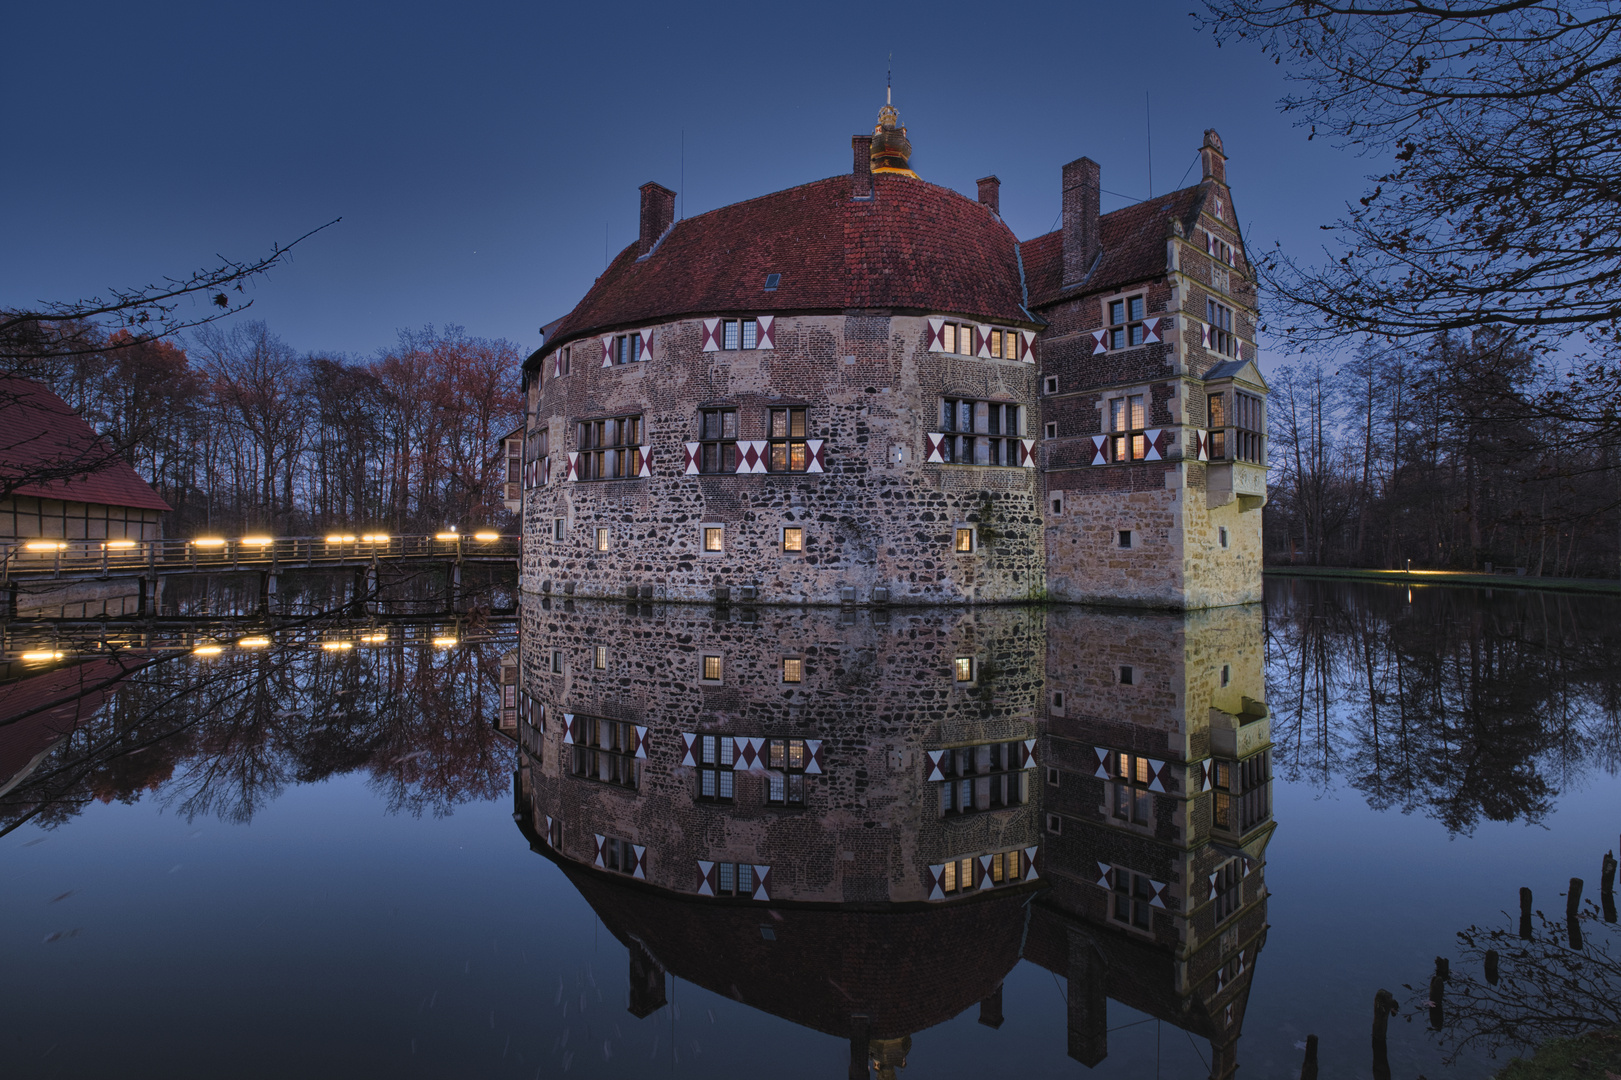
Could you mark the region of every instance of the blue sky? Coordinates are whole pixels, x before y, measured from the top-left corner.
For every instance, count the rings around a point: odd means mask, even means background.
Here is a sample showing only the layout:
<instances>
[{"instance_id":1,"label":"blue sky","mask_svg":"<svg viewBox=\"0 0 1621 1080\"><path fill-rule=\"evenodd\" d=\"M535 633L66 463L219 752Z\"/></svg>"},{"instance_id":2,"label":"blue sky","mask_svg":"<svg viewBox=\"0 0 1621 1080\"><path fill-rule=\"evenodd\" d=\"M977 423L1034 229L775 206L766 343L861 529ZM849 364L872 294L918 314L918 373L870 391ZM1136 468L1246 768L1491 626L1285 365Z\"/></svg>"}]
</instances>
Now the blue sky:
<instances>
[{"instance_id":1,"label":"blue sky","mask_svg":"<svg viewBox=\"0 0 1621 1080\"><path fill-rule=\"evenodd\" d=\"M1150 192L1164 193L1186 175L1205 127L1217 127L1227 145L1236 204L1253 246L1277 243L1310 256L1346 200L1359 194L1369 164L1305 136L1276 110L1282 72L1251 47L1217 47L1190 19L1193 1L1132 3L865 5L298 4L253 5L37 3L8 12L9 60L0 70L0 109L13 136L0 190L9 221L0 236L0 307L76 297L190 271L219 254L246 259L341 216L253 292L257 317L301 350L365 354L390 343L400 327L452 323L532 349L539 325L566 312L602 270L605 241L616 251L636 236L637 186L651 179L682 190L687 215L850 169L849 136L870 129L883 99L886 56L894 51L895 95L921 177L972 194L976 177L998 174L1004 215L1021 239L1049 230L1059 210L1059 166L1083 153L1101 162L1107 211ZM1145 94L1152 99L1152 142L1148 139Z\"/></svg>"}]
</instances>

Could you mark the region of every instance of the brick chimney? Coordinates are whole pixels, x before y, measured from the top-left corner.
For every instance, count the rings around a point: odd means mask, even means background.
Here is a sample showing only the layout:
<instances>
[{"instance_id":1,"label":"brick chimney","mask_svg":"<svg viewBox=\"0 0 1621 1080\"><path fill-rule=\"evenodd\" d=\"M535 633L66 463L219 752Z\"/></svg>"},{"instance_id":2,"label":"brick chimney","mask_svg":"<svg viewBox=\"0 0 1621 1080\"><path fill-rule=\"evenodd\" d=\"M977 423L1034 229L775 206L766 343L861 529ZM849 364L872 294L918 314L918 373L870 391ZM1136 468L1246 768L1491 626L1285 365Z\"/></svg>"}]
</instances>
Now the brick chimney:
<instances>
[{"instance_id":1,"label":"brick chimney","mask_svg":"<svg viewBox=\"0 0 1621 1080\"><path fill-rule=\"evenodd\" d=\"M870 199L873 195L871 164L871 135L857 135L852 137L853 165L852 197L856 199Z\"/></svg>"},{"instance_id":2,"label":"brick chimney","mask_svg":"<svg viewBox=\"0 0 1621 1080\"><path fill-rule=\"evenodd\" d=\"M999 214L999 190L1000 180L994 175L978 179L978 202L986 206L994 213Z\"/></svg>"},{"instance_id":3,"label":"brick chimney","mask_svg":"<svg viewBox=\"0 0 1621 1080\"><path fill-rule=\"evenodd\" d=\"M1063 286L1081 282L1092 268L1100 249L1099 227L1100 205L1100 165L1085 156L1062 167L1062 220Z\"/></svg>"},{"instance_id":4,"label":"brick chimney","mask_svg":"<svg viewBox=\"0 0 1621 1080\"><path fill-rule=\"evenodd\" d=\"M1223 150L1223 145L1218 133L1213 129L1205 129L1203 143L1200 150L1203 176L1203 180L1213 180L1225 184L1225 165L1226 157Z\"/></svg>"},{"instance_id":5,"label":"brick chimney","mask_svg":"<svg viewBox=\"0 0 1621 1080\"><path fill-rule=\"evenodd\" d=\"M640 211L640 230L637 250L638 256L645 255L651 250L674 220L675 193L655 182L649 181L640 187L641 198Z\"/></svg>"}]
</instances>

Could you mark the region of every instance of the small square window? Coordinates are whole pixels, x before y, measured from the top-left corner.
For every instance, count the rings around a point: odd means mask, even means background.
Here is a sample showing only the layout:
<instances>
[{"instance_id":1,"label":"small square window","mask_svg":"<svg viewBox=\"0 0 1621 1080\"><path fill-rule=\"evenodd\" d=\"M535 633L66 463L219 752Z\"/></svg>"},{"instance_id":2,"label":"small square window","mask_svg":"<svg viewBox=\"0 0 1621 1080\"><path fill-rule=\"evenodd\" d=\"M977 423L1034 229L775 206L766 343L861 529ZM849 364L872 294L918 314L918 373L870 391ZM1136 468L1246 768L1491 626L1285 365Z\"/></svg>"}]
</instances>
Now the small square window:
<instances>
[{"instance_id":1,"label":"small square window","mask_svg":"<svg viewBox=\"0 0 1621 1080\"><path fill-rule=\"evenodd\" d=\"M702 531L702 549L704 554L718 554L724 552L724 526L703 526Z\"/></svg>"},{"instance_id":2,"label":"small square window","mask_svg":"<svg viewBox=\"0 0 1621 1080\"><path fill-rule=\"evenodd\" d=\"M1122 549L1129 549L1133 547L1133 535L1132 530L1118 530L1118 546Z\"/></svg>"},{"instance_id":3,"label":"small square window","mask_svg":"<svg viewBox=\"0 0 1621 1080\"><path fill-rule=\"evenodd\" d=\"M954 662L955 680L960 683L971 682L973 677L974 660L970 657L957 657Z\"/></svg>"},{"instance_id":4,"label":"small square window","mask_svg":"<svg viewBox=\"0 0 1621 1080\"><path fill-rule=\"evenodd\" d=\"M798 683L802 682L803 664L802 658L784 658L782 662L782 682L787 683Z\"/></svg>"},{"instance_id":5,"label":"small square window","mask_svg":"<svg viewBox=\"0 0 1621 1080\"><path fill-rule=\"evenodd\" d=\"M707 682L719 682L722 678L722 658L718 655L707 654L702 657L702 679Z\"/></svg>"},{"instance_id":6,"label":"small square window","mask_svg":"<svg viewBox=\"0 0 1621 1080\"><path fill-rule=\"evenodd\" d=\"M554 519L553 528L553 540L560 542L565 539L565 528L566 518L559 517Z\"/></svg>"},{"instance_id":7,"label":"small square window","mask_svg":"<svg viewBox=\"0 0 1621 1080\"><path fill-rule=\"evenodd\" d=\"M1221 679L1220 683L1222 687L1226 687L1230 684L1231 676L1231 672L1230 665L1223 665L1221 672Z\"/></svg>"},{"instance_id":8,"label":"small square window","mask_svg":"<svg viewBox=\"0 0 1621 1080\"><path fill-rule=\"evenodd\" d=\"M1048 785L1056 787L1060 786L1061 778L1060 772L1057 768L1049 767L1046 770L1046 781Z\"/></svg>"},{"instance_id":9,"label":"small square window","mask_svg":"<svg viewBox=\"0 0 1621 1080\"><path fill-rule=\"evenodd\" d=\"M1049 835L1060 835L1062 831L1062 820L1060 815L1050 813L1046 815L1046 830Z\"/></svg>"},{"instance_id":10,"label":"small square window","mask_svg":"<svg viewBox=\"0 0 1621 1080\"><path fill-rule=\"evenodd\" d=\"M597 527L595 530L595 550L599 552L606 552L609 547L609 529L606 527Z\"/></svg>"},{"instance_id":11,"label":"small square window","mask_svg":"<svg viewBox=\"0 0 1621 1080\"><path fill-rule=\"evenodd\" d=\"M975 530L971 527L957 527L955 531L954 550L958 553L970 553L974 551L975 543Z\"/></svg>"},{"instance_id":12,"label":"small square window","mask_svg":"<svg viewBox=\"0 0 1621 1080\"><path fill-rule=\"evenodd\" d=\"M1134 670L1132 666L1128 665L1122 665L1119 669L1119 683L1122 685L1134 685Z\"/></svg>"},{"instance_id":13,"label":"small square window","mask_svg":"<svg viewBox=\"0 0 1621 1080\"><path fill-rule=\"evenodd\" d=\"M803 549L803 527L784 527L782 531L782 550L787 553L801 553Z\"/></svg>"},{"instance_id":14,"label":"small square window","mask_svg":"<svg viewBox=\"0 0 1621 1080\"><path fill-rule=\"evenodd\" d=\"M1223 548L1227 548L1229 544L1228 528L1224 527L1219 527L1218 532L1219 545Z\"/></svg>"},{"instance_id":15,"label":"small square window","mask_svg":"<svg viewBox=\"0 0 1621 1080\"><path fill-rule=\"evenodd\" d=\"M1046 422L1044 425L1044 437L1049 440L1058 438L1057 426L1056 422Z\"/></svg>"},{"instance_id":16,"label":"small square window","mask_svg":"<svg viewBox=\"0 0 1621 1080\"><path fill-rule=\"evenodd\" d=\"M1045 378L1044 386L1046 394L1056 394L1058 391L1058 378L1055 376L1049 376Z\"/></svg>"},{"instance_id":17,"label":"small square window","mask_svg":"<svg viewBox=\"0 0 1621 1080\"><path fill-rule=\"evenodd\" d=\"M607 647L604 645L596 645L593 651L593 667L597 670L606 670L607 666Z\"/></svg>"},{"instance_id":18,"label":"small square window","mask_svg":"<svg viewBox=\"0 0 1621 1080\"><path fill-rule=\"evenodd\" d=\"M1064 691L1054 691L1052 697L1052 705L1054 709L1062 710L1064 707Z\"/></svg>"}]
</instances>

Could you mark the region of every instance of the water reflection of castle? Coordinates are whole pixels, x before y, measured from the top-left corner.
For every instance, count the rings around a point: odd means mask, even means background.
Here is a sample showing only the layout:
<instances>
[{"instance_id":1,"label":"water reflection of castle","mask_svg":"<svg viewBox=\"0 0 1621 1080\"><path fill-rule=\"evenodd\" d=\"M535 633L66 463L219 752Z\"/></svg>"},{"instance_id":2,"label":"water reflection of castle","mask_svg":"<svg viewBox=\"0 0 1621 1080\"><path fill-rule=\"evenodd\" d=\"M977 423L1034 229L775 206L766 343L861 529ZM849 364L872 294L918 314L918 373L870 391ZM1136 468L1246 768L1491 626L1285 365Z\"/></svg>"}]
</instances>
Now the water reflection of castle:
<instances>
[{"instance_id":1,"label":"water reflection of castle","mask_svg":"<svg viewBox=\"0 0 1621 1080\"><path fill-rule=\"evenodd\" d=\"M846 612L608 606L568 602L526 609L512 734L518 738L517 820L534 848L554 859L630 954L632 1014L645 1017L665 1004L665 972L851 1043L851 1076L895 1075L915 1034L979 1004L981 1023L1001 1025L1001 982L1022 958L1068 979L1069 1054L1090 1066L1105 1058L1109 997L1210 1040L1216 1077L1231 1075L1254 961L1265 939L1264 849L1271 831L1269 755L1258 608L1161 615L1007 609Z\"/></svg>"}]
</instances>

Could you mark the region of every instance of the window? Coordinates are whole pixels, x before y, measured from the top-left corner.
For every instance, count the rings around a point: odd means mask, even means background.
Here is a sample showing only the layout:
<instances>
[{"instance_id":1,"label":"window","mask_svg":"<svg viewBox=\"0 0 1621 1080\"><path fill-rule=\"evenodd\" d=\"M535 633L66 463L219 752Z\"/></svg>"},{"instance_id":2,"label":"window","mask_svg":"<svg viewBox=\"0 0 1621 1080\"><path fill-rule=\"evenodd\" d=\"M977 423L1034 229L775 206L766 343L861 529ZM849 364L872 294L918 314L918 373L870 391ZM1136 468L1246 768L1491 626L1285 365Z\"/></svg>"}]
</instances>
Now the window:
<instances>
[{"instance_id":1,"label":"window","mask_svg":"<svg viewBox=\"0 0 1621 1080\"><path fill-rule=\"evenodd\" d=\"M1059 393L1059 385L1057 376L1046 376L1044 383L1045 393L1050 395Z\"/></svg>"},{"instance_id":2,"label":"window","mask_svg":"<svg viewBox=\"0 0 1621 1080\"><path fill-rule=\"evenodd\" d=\"M754 318L721 320L720 345L725 350L753 350L758 347L759 335L758 321Z\"/></svg>"},{"instance_id":3,"label":"window","mask_svg":"<svg viewBox=\"0 0 1621 1080\"><path fill-rule=\"evenodd\" d=\"M1147 876L1116 867L1112 871L1113 887L1113 903L1111 907L1111 916L1114 920L1145 931L1151 927L1151 903L1154 897L1153 887Z\"/></svg>"},{"instance_id":4,"label":"window","mask_svg":"<svg viewBox=\"0 0 1621 1080\"><path fill-rule=\"evenodd\" d=\"M597 527L595 531L595 550L599 552L606 552L609 547L609 529L606 527Z\"/></svg>"},{"instance_id":5,"label":"window","mask_svg":"<svg viewBox=\"0 0 1621 1080\"><path fill-rule=\"evenodd\" d=\"M1112 814L1116 820L1146 827L1152 822L1152 796L1147 787L1155 778L1154 769L1148 758L1116 751L1112 771Z\"/></svg>"},{"instance_id":6,"label":"window","mask_svg":"<svg viewBox=\"0 0 1621 1080\"><path fill-rule=\"evenodd\" d=\"M1056 515L1063 513L1063 499L1062 495L1055 495L1050 499L1051 507L1051 512Z\"/></svg>"},{"instance_id":7,"label":"window","mask_svg":"<svg viewBox=\"0 0 1621 1080\"><path fill-rule=\"evenodd\" d=\"M1110 349L1119 349L1143 345L1146 336L1143 321L1145 317L1145 298L1141 295L1110 300L1107 304L1108 325L1107 334Z\"/></svg>"},{"instance_id":8,"label":"window","mask_svg":"<svg viewBox=\"0 0 1621 1080\"><path fill-rule=\"evenodd\" d=\"M701 527L702 547L702 553L706 555L715 555L724 553L724 526L706 525Z\"/></svg>"},{"instance_id":9,"label":"window","mask_svg":"<svg viewBox=\"0 0 1621 1080\"><path fill-rule=\"evenodd\" d=\"M991 887L1020 882L1029 866L1027 858L1021 850L991 854L989 866L982 868L980 860L972 857L952 860L943 866L941 888L945 894L962 894L985 886L987 881Z\"/></svg>"},{"instance_id":10,"label":"window","mask_svg":"<svg viewBox=\"0 0 1621 1080\"><path fill-rule=\"evenodd\" d=\"M1119 669L1119 683L1122 685L1134 685L1134 668L1129 665L1122 665Z\"/></svg>"},{"instance_id":11,"label":"window","mask_svg":"<svg viewBox=\"0 0 1621 1080\"><path fill-rule=\"evenodd\" d=\"M1211 783L1214 791L1212 821L1215 828L1242 835L1270 818L1270 764L1268 751L1263 751L1237 763L1218 760L1212 762Z\"/></svg>"},{"instance_id":12,"label":"window","mask_svg":"<svg viewBox=\"0 0 1621 1080\"><path fill-rule=\"evenodd\" d=\"M737 452L736 441L738 436L737 413L735 409L717 409L700 410L700 444L699 472L704 473L735 473L737 468Z\"/></svg>"},{"instance_id":13,"label":"window","mask_svg":"<svg viewBox=\"0 0 1621 1080\"><path fill-rule=\"evenodd\" d=\"M1132 530L1118 530L1117 537L1118 546L1123 549L1129 549L1133 547L1133 535Z\"/></svg>"},{"instance_id":14,"label":"window","mask_svg":"<svg viewBox=\"0 0 1621 1080\"><path fill-rule=\"evenodd\" d=\"M1054 691L1052 695L1052 708L1056 710L1060 710L1064 709L1065 696L1063 691Z\"/></svg>"},{"instance_id":15,"label":"window","mask_svg":"<svg viewBox=\"0 0 1621 1080\"><path fill-rule=\"evenodd\" d=\"M1047 439L1056 439L1058 434L1056 422L1047 422L1044 426L1044 437Z\"/></svg>"},{"instance_id":16,"label":"window","mask_svg":"<svg viewBox=\"0 0 1621 1080\"><path fill-rule=\"evenodd\" d=\"M956 815L1026 804L1028 797L1028 769L1020 764L1024 759L1024 743L1015 741L953 748L941 752L938 768L945 778L937 782L940 815Z\"/></svg>"},{"instance_id":17,"label":"window","mask_svg":"<svg viewBox=\"0 0 1621 1080\"><path fill-rule=\"evenodd\" d=\"M702 656L702 680L706 682L720 682L722 678L722 657L714 654L707 654Z\"/></svg>"},{"instance_id":18,"label":"window","mask_svg":"<svg viewBox=\"0 0 1621 1080\"><path fill-rule=\"evenodd\" d=\"M1219 924L1238 911L1242 904L1242 869L1241 860L1235 858L1225 862L1215 874L1214 893L1215 910L1214 921Z\"/></svg>"},{"instance_id":19,"label":"window","mask_svg":"<svg viewBox=\"0 0 1621 1080\"><path fill-rule=\"evenodd\" d=\"M1220 547L1225 548L1229 547L1229 542L1228 529L1224 526L1218 528L1218 540Z\"/></svg>"},{"instance_id":20,"label":"window","mask_svg":"<svg viewBox=\"0 0 1621 1080\"><path fill-rule=\"evenodd\" d=\"M1235 357L1239 356L1239 341L1233 332L1233 309L1207 298L1207 322L1209 326L1209 348L1213 351L1226 356Z\"/></svg>"},{"instance_id":21,"label":"window","mask_svg":"<svg viewBox=\"0 0 1621 1080\"><path fill-rule=\"evenodd\" d=\"M607 646L603 645L597 645L593 647L593 668L596 670L607 670Z\"/></svg>"},{"instance_id":22,"label":"window","mask_svg":"<svg viewBox=\"0 0 1621 1080\"><path fill-rule=\"evenodd\" d=\"M566 519L561 517L554 518L553 529L553 537L554 541L560 542L564 540L565 536Z\"/></svg>"},{"instance_id":23,"label":"window","mask_svg":"<svg viewBox=\"0 0 1621 1080\"><path fill-rule=\"evenodd\" d=\"M577 428L579 452L577 460L576 478L581 481L636 477L640 473L642 462L642 417L634 416L579 422Z\"/></svg>"},{"instance_id":24,"label":"window","mask_svg":"<svg viewBox=\"0 0 1621 1080\"><path fill-rule=\"evenodd\" d=\"M604 867L609 870L627 874L634 874L638 867L638 861L635 851L635 846L631 841L607 835L603 840L602 858Z\"/></svg>"},{"instance_id":25,"label":"window","mask_svg":"<svg viewBox=\"0 0 1621 1080\"><path fill-rule=\"evenodd\" d=\"M1109 459L1115 462L1141 461L1145 459L1149 448L1145 431L1146 423L1145 394L1132 394L1109 399Z\"/></svg>"},{"instance_id":26,"label":"window","mask_svg":"<svg viewBox=\"0 0 1621 1080\"><path fill-rule=\"evenodd\" d=\"M734 796L734 774L732 770L734 757L734 739L729 736L704 735L699 737L699 781L698 798L707 801L731 801Z\"/></svg>"},{"instance_id":27,"label":"window","mask_svg":"<svg viewBox=\"0 0 1621 1080\"><path fill-rule=\"evenodd\" d=\"M782 528L782 550L786 553L802 553L804 549L803 527L792 526Z\"/></svg>"},{"instance_id":28,"label":"window","mask_svg":"<svg viewBox=\"0 0 1621 1080\"><path fill-rule=\"evenodd\" d=\"M1229 685L1231 677L1231 670L1230 665L1223 665L1220 678L1220 685L1224 688Z\"/></svg>"},{"instance_id":29,"label":"window","mask_svg":"<svg viewBox=\"0 0 1621 1080\"><path fill-rule=\"evenodd\" d=\"M778 805L804 806L806 779L804 773L809 758L808 747L803 739L768 739L767 744L767 803Z\"/></svg>"},{"instance_id":30,"label":"window","mask_svg":"<svg viewBox=\"0 0 1621 1080\"><path fill-rule=\"evenodd\" d=\"M640 333L615 336L612 357L614 365L621 365L638 362L645 358Z\"/></svg>"},{"instance_id":31,"label":"window","mask_svg":"<svg viewBox=\"0 0 1621 1080\"><path fill-rule=\"evenodd\" d=\"M781 275L780 273L767 274L764 287L764 291L775 291L779 286Z\"/></svg>"},{"instance_id":32,"label":"window","mask_svg":"<svg viewBox=\"0 0 1621 1080\"><path fill-rule=\"evenodd\" d=\"M954 551L958 553L972 553L975 549L975 529L971 527L955 527Z\"/></svg>"},{"instance_id":33,"label":"window","mask_svg":"<svg viewBox=\"0 0 1621 1080\"><path fill-rule=\"evenodd\" d=\"M723 862L716 864L716 894L752 897L755 890L754 868L752 864Z\"/></svg>"},{"instance_id":34,"label":"window","mask_svg":"<svg viewBox=\"0 0 1621 1080\"><path fill-rule=\"evenodd\" d=\"M803 660L799 658L784 658L782 662L782 682L787 683L801 683L803 674Z\"/></svg>"},{"instance_id":35,"label":"window","mask_svg":"<svg viewBox=\"0 0 1621 1080\"><path fill-rule=\"evenodd\" d=\"M768 459L768 472L805 472L808 464L808 454L806 441L806 410L802 408L773 408L768 411L769 452Z\"/></svg>"},{"instance_id":36,"label":"window","mask_svg":"<svg viewBox=\"0 0 1621 1080\"><path fill-rule=\"evenodd\" d=\"M556 351L554 355L554 378L570 374L571 358L571 346L564 346Z\"/></svg>"},{"instance_id":37,"label":"window","mask_svg":"<svg viewBox=\"0 0 1621 1080\"><path fill-rule=\"evenodd\" d=\"M1046 822L1046 832L1052 835L1062 835L1062 817L1054 813L1048 813L1045 818ZM1053 777L1057 775L1057 770L1049 770L1049 782L1056 785L1057 781Z\"/></svg>"},{"instance_id":38,"label":"window","mask_svg":"<svg viewBox=\"0 0 1621 1080\"><path fill-rule=\"evenodd\" d=\"M946 322L942 328L942 347L945 352L966 355L976 355L976 331L973 325L953 322Z\"/></svg>"},{"instance_id":39,"label":"window","mask_svg":"<svg viewBox=\"0 0 1621 1080\"><path fill-rule=\"evenodd\" d=\"M1235 460L1260 464L1264 462L1264 411L1262 399L1255 395L1234 391L1230 394L1226 392L1215 392L1208 395L1209 426L1211 430L1211 444L1210 455L1213 460Z\"/></svg>"},{"instance_id":40,"label":"window","mask_svg":"<svg viewBox=\"0 0 1621 1080\"><path fill-rule=\"evenodd\" d=\"M954 662L955 681L960 683L973 681L973 674L974 662L972 657L957 657Z\"/></svg>"},{"instance_id":41,"label":"window","mask_svg":"<svg viewBox=\"0 0 1621 1080\"><path fill-rule=\"evenodd\" d=\"M1023 434L1022 409L1017 404L949 398L941 400L941 431L947 435L943 441L942 455L945 461L961 464L997 465L1011 466L1019 464L1017 438Z\"/></svg>"},{"instance_id":42,"label":"window","mask_svg":"<svg viewBox=\"0 0 1621 1080\"><path fill-rule=\"evenodd\" d=\"M1226 241L1207 231L1206 235L1207 245L1207 252L1214 258L1231 266L1236 266L1232 247Z\"/></svg>"},{"instance_id":43,"label":"window","mask_svg":"<svg viewBox=\"0 0 1621 1080\"><path fill-rule=\"evenodd\" d=\"M588 716L575 715L575 722L579 733L573 746L570 770L573 776L635 790L639 787L640 767L635 755L636 735L634 725L628 722Z\"/></svg>"},{"instance_id":44,"label":"window","mask_svg":"<svg viewBox=\"0 0 1621 1080\"><path fill-rule=\"evenodd\" d=\"M1046 770L1046 781L1049 786L1058 787L1061 783L1061 774L1059 769L1049 766ZM1049 831L1057 831L1050 828Z\"/></svg>"}]
</instances>

